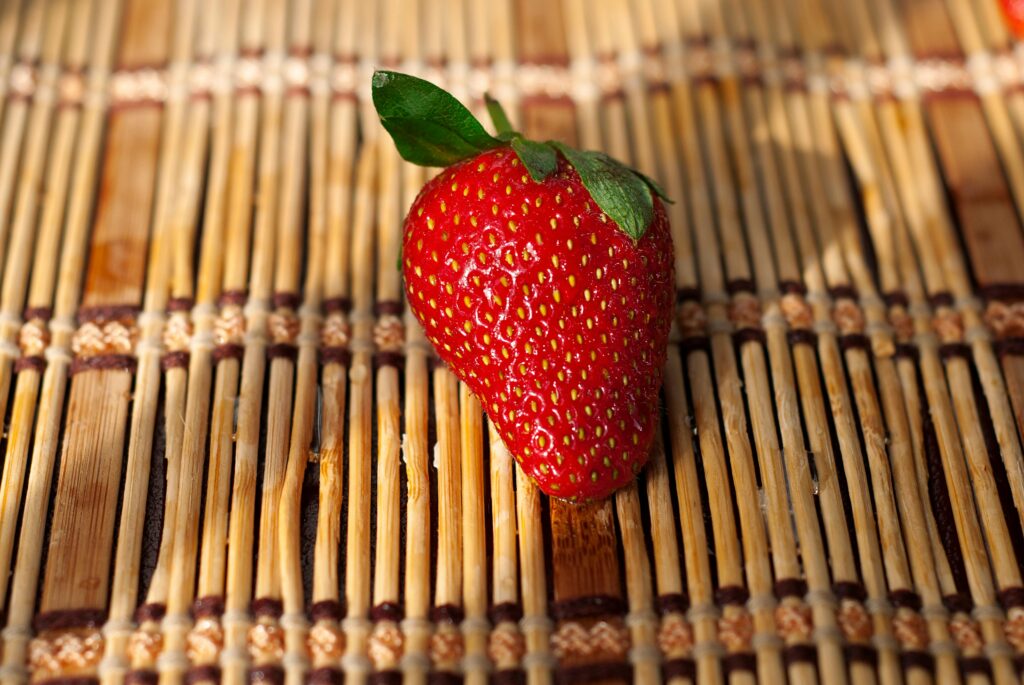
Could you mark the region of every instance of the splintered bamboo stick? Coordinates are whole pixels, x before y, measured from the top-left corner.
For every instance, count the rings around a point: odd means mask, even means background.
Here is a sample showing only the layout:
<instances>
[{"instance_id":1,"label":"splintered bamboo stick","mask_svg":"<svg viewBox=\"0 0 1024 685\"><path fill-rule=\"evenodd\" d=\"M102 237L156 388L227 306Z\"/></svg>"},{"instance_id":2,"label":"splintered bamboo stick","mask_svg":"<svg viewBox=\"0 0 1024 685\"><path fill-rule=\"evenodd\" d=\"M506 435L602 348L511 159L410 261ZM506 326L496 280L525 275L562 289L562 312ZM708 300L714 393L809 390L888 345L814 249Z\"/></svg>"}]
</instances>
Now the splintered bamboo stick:
<instances>
[{"instance_id":1,"label":"splintered bamboo stick","mask_svg":"<svg viewBox=\"0 0 1024 685\"><path fill-rule=\"evenodd\" d=\"M273 99L257 88L236 91L236 114L226 213L226 243L220 318L215 336L220 350L214 400L215 418L224 402L231 402L233 411L229 414L224 407L223 423L215 419L211 426L211 445L222 444L228 439L235 441L230 509L223 623L224 645L221 661L223 682L235 684L244 682L250 656L245 646L252 621L249 613L253 592L253 545L260 424L265 375L267 310L271 287L270 274L274 237L267 224L273 220L272 210L266 206L254 222L254 192L263 200L263 191L272 184L266 169L278 164L265 149L276 140L276 131L268 122L276 107L268 102ZM254 0L242 9L241 52L255 61L264 49L280 53L284 27L280 22L271 26L271 14L263 0ZM264 127L274 131L266 136L261 135L261 115ZM213 511L208 516L223 516L222 512ZM246 284L251 304L246 305Z\"/></svg>"},{"instance_id":2,"label":"splintered bamboo stick","mask_svg":"<svg viewBox=\"0 0 1024 685\"><path fill-rule=\"evenodd\" d=\"M326 180L323 207L325 226L323 287L325 320L321 333L321 391L322 395L317 534L315 542L311 612L314 624L310 635L313 672L337 674L344 645L339 623L344 613L339 592L341 586L338 577L345 473L344 450L346 406L346 387L350 334L348 319L349 297L351 202L353 195L353 163L356 153L355 102L343 94L335 93L327 106L326 139L323 143ZM331 48L339 57L350 53L351 45L345 42L346 33L354 22L352 14L356 4L343 0L327 29ZM313 141L315 149L320 133L314 122ZM310 211L321 208L318 201Z\"/></svg>"},{"instance_id":3,"label":"splintered bamboo stick","mask_svg":"<svg viewBox=\"0 0 1024 685\"><path fill-rule=\"evenodd\" d=\"M46 272L41 270L29 300L43 309L53 305L53 317L48 326L53 337L45 352L47 363L39 396L28 478L24 499L20 542L11 581L11 603L7 610L1 682L11 685L22 682L39 579L45 524L50 498L53 472L60 432L70 360L71 335L74 330L74 313L80 296L94 195L106 103L104 98L98 96L83 103L79 141L71 173L70 192L65 206L64 197L56 197L44 210L45 215L63 229L58 278L48 285L40 283ZM121 7L119 2L104 3L96 18L94 40L90 46L89 67L93 86L102 92L107 80L106 74L112 59L115 33Z\"/></svg>"},{"instance_id":4,"label":"splintered bamboo stick","mask_svg":"<svg viewBox=\"0 0 1024 685\"><path fill-rule=\"evenodd\" d=\"M67 3L56 4L49 21L41 54L43 69L39 88L50 96L35 95L26 136L24 162L12 224L12 248L9 252L0 295L0 316L10 322L6 329L10 336L1 343L13 353L0 361L0 374L12 366L15 338L30 281L46 283L45 307L49 309L54 283L53 262L58 252L60 223L54 215L53 200L44 206L38 230L36 224L39 200L38 187L42 182L53 183L59 192L54 198L63 201L67 186L70 156L73 152L73 131L78 118L59 117L60 134L48 150L58 68L64 65L81 66L85 56L84 31L67 30L69 18L87 22L92 12L92 3L80 3L72 18ZM0 489L0 511L17 512L20 508L31 432L45 346L45 317L36 316L21 335L20 355L27 359L13 367L18 371ZM0 608L4 607L18 519L17 515L5 515L0 520Z\"/></svg>"},{"instance_id":5,"label":"splintered bamboo stick","mask_svg":"<svg viewBox=\"0 0 1024 685\"><path fill-rule=\"evenodd\" d=\"M372 345L373 258L377 165L380 157L376 143L369 142L361 147L358 154L352 233L353 239L351 256L353 316L352 360L349 375L348 504L344 582L346 618L342 625L346 636L346 649L341 662L348 685L361 681L370 667L366 654L371 627L367 619L371 598L369 518L371 514L372 408Z\"/></svg>"},{"instance_id":6,"label":"splintered bamboo stick","mask_svg":"<svg viewBox=\"0 0 1024 685\"><path fill-rule=\"evenodd\" d=\"M288 681L302 683L307 669L307 632L300 544L302 516L301 504L307 461L311 459L311 444L318 429L316 412L318 365L317 355L321 322L320 309L323 296L323 276L326 266L322 258L326 232L325 209L326 154L325 149L328 98L325 72L319 81L310 83L311 144L309 150L311 175L309 183L307 255L298 343L297 381L287 468L278 526L284 611L282 625L286 632L285 670ZM331 25L334 18L334 1L319 0L312 9L313 28L311 49L315 60L328 59ZM292 148L302 148L297 141ZM296 217L286 219L294 222Z\"/></svg>"}]
</instances>

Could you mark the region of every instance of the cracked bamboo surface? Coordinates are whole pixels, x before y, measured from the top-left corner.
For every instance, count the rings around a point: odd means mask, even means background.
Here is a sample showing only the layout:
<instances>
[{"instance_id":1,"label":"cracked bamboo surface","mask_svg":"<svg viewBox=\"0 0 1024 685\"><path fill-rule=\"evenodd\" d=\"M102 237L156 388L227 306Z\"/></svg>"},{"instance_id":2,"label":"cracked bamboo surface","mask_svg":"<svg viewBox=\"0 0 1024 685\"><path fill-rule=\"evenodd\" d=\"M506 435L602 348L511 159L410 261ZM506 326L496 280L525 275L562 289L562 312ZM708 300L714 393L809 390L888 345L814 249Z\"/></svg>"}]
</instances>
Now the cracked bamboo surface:
<instances>
[{"instance_id":1,"label":"cracked bamboo surface","mask_svg":"<svg viewBox=\"0 0 1024 685\"><path fill-rule=\"evenodd\" d=\"M1017 683L1024 670L1024 226L1024 47L1005 29L996 0L493 0L224 0L14 0L0 4L0 499L0 683L89 683L514 683ZM406 307L398 269L402 215L432 171L404 163L374 120L368 80L377 66L413 72L443 85L479 114L485 90L499 98L523 132L605 150L660 180L669 193L678 298L652 460L637 482L606 501L577 506L543 497L516 466L475 397L436 359Z\"/></svg>"}]
</instances>

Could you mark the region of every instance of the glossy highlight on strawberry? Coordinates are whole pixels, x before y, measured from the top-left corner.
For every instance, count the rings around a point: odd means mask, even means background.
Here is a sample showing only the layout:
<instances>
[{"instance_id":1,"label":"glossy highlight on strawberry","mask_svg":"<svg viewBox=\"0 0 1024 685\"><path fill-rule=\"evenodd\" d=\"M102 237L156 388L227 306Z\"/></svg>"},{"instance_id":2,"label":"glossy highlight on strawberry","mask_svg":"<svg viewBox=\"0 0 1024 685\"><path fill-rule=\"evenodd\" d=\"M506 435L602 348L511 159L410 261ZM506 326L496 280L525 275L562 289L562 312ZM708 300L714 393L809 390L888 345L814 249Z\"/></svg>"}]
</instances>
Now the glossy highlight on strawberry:
<instances>
[{"instance_id":1,"label":"glossy highlight on strawberry","mask_svg":"<svg viewBox=\"0 0 1024 685\"><path fill-rule=\"evenodd\" d=\"M674 299L672 245L665 209L652 182L599 153L585 153L554 143L536 143L511 137L491 143L465 121L448 120L461 141L473 138L477 151L452 164L426 184L406 216L402 260L408 304L442 360L478 396L505 443L528 476L548 495L578 501L605 497L631 481L646 462L658 423L658 401ZM379 113L406 157L434 153L407 135L406 110L377 103Z\"/></svg>"}]
</instances>

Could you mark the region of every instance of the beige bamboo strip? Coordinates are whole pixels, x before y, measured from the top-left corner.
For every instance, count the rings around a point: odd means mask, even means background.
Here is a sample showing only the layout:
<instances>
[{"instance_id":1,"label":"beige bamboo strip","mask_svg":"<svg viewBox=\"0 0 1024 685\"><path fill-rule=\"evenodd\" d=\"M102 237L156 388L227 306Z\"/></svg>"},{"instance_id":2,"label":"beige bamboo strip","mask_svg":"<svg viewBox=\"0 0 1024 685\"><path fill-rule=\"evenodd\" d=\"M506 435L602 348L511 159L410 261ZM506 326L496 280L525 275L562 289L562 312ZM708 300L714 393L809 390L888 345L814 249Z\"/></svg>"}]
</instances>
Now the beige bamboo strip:
<instances>
[{"instance_id":1,"label":"beige bamboo strip","mask_svg":"<svg viewBox=\"0 0 1024 685\"><path fill-rule=\"evenodd\" d=\"M815 387L818 373L812 351L803 344L792 350L786 338L785 305L794 302L796 294L780 301L775 285L766 283L771 292L765 316L768 350L792 504L796 523L816 634L820 671L838 679L844 672L836 616L831 601L830 575L813 496L818 484L812 482L799 414L797 377L794 373L794 356L804 355L804 366L811 365ZM750 83L743 89L752 121L753 142L759 158L760 178L765 193L767 218L780 282L801 283L803 279L791 233L791 220L805 232L809 230L806 208L798 195L799 189L792 153L792 137L785 115L778 71L768 71L763 75L764 85ZM739 29L739 39L754 38L759 58L767 65L777 64L777 55L771 43L765 5L745 2L745 18L751 22L751 34ZM844 524L840 523L839 540L849 556L849 541ZM768 251L754 249L755 266ZM744 13L734 12L730 16L738 19ZM747 223L752 231L758 223ZM816 406L821 407L819 389ZM790 212L785 212L788 199Z\"/></svg>"},{"instance_id":2,"label":"beige bamboo strip","mask_svg":"<svg viewBox=\"0 0 1024 685\"><path fill-rule=\"evenodd\" d=\"M3 275L3 289L0 295L0 314L8 323L5 327L10 335L2 341L5 347L13 347L30 279L37 263L43 268L38 278L47 279L52 293L53 281L52 255L56 255L59 243L55 235L61 225L52 219L52 208L47 205L48 214L40 218L40 234L37 238L36 217L40 198L36 190L44 178L65 191L67 186L68 158L74 148L66 117L60 121L62 137L55 139L51 151L46 150L53 107L53 97L41 97L37 94L30 116L25 144L25 158L12 225L12 246ZM39 386L40 372L26 367L19 375L15 389L0 491L0 511L17 512L20 508L32 422ZM84 58L84 41L76 38L74 29L65 33L70 7L63 3L53 7L41 53L43 65L40 87L45 93L54 89L58 69L64 64L80 65ZM4 607L18 517L6 514L0 520L0 567L4 572L0 580L0 608ZM88 20L93 6L83 2L73 18ZM13 359L6 355L0 363L9 374ZM22 356L39 355L42 349L30 350L23 344ZM31 326L46 326L41 316Z\"/></svg>"},{"instance_id":3,"label":"beige bamboo strip","mask_svg":"<svg viewBox=\"0 0 1024 685\"><path fill-rule=\"evenodd\" d=\"M731 487L725 487L729 480L716 408L712 400L715 396L708 351L697 348L688 352L684 361L693 399L693 410L706 482L716 484L707 489L712 525L718 587L746 587L740 549L740 535L736 525ZM700 225L711 226L711 208L700 149L692 142L698 140L693 102L693 90L688 80L672 83L672 103L681 156L686 170L686 186L689 192L688 199L693 212L694 236L700 235ZM710 260L709 251L700 249L700 242L698 238L697 258L701 289L707 302L709 293L720 296L724 291L724 280L717 264ZM745 674L731 672L729 679L730 683L742 682ZM767 669L774 658L762 656ZM702 638L699 621L697 625L697 640ZM721 306L716 305L721 316Z\"/></svg>"},{"instance_id":4,"label":"beige bamboo strip","mask_svg":"<svg viewBox=\"0 0 1024 685\"><path fill-rule=\"evenodd\" d=\"M539 489L528 479L520 467L516 464L515 471L516 510L521 574L521 594L523 605L523 616L521 628L526 644L526 653L523 659L523 665L529 685L544 685L553 681L553 658L551 654L549 640L553 625L547 613L547 584L542 527L542 513Z\"/></svg>"},{"instance_id":5,"label":"beige bamboo strip","mask_svg":"<svg viewBox=\"0 0 1024 685\"><path fill-rule=\"evenodd\" d=\"M806 95L793 89L783 95L776 80L767 89L771 108L771 123L785 182L784 187L791 211L792 228L801 253L802 278L809 291L807 303L811 305L813 324L828 326L831 322L825 287L825 276L816 256L817 249L808 208L817 221L828 221L828 208L824 206L825 193L813 164L814 149L808 124ZM833 581L837 583L859 583L859 573L855 563L837 476L827 409L821 385L821 369L813 345L795 345L792 351L809 446L817 475L818 497L828 545ZM793 49L793 41L783 8L777 4L771 8L771 31L779 54ZM870 668L862 663L850 663L851 679L873 677ZM834 260L835 250L824 253L825 259ZM811 207L807 207L804 198L809 198ZM812 322L800 322L810 328Z\"/></svg>"},{"instance_id":6,"label":"beige bamboo strip","mask_svg":"<svg viewBox=\"0 0 1024 685\"><path fill-rule=\"evenodd\" d=\"M8 685L21 682L26 674L24 667L39 578L44 529L65 395L70 358L69 354L74 312L79 299L89 225L92 211L102 128L105 116L105 100L98 98L84 104L78 142L65 215L54 216L53 220L63 225L64 232L53 306L54 316L50 324L52 338L46 352L48 365L43 377L36 417L28 479L22 510L24 523L11 582L11 598L3 635L4 643L3 663L0 680ZM111 62L113 41L120 12L120 2L105 3L96 18L96 29L89 57L90 75L99 87L106 83L106 70ZM62 201L58 203L62 212L66 206ZM50 302L48 295L42 305Z\"/></svg>"},{"instance_id":7,"label":"beige bamboo strip","mask_svg":"<svg viewBox=\"0 0 1024 685\"><path fill-rule=\"evenodd\" d=\"M341 513L345 477L343 452L345 435L347 363L325 360L321 377L322 407L320 453L320 482L313 576L312 606L331 607L330 615L317 621L313 629L331 637L340 636L339 616L339 545L343 523ZM324 246L324 297L338 302L349 294L351 201L353 194L353 163L356 153L355 103L348 99L332 98L328 106L325 134L328 138L323 144L326 179L323 206L326 234ZM350 332L346 311L339 307L327 313L322 340L323 347L345 348ZM332 50L339 55L346 53L346 45L339 39L354 21L350 13L354 8L354 3L341 0L335 17L327 27ZM313 653L312 668L335 668L339 666L343 644L340 637L332 642L330 647ZM330 340L327 335L327 326L334 326L339 333ZM316 147L319 130L314 121L312 144Z\"/></svg>"},{"instance_id":8,"label":"beige bamboo strip","mask_svg":"<svg viewBox=\"0 0 1024 685\"><path fill-rule=\"evenodd\" d=\"M24 3L20 0L15 0L5 6L5 12L0 15L0 118L5 113L6 105L8 100L7 95L9 88L9 76L16 59L15 50L18 31L24 10Z\"/></svg>"},{"instance_id":9,"label":"beige bamboo strip","mask_svg":"<svg viewBox=\"0 0 1024 685\"><path fill-rule=\"evenodd\" d=\"M519 605L518 581L520 576L517 560L516 542L517 534L514 482L514 461L493 423L488 421L491 520L492 528L492 602L494 606ZM490 656L497 671L519 668L525 646L516 626L496 619L491 640ZM507 661L500 658L496 648L505 635L513 647Z\"/></svg>"},{"instance_id":10,"label":"beige bamboo strip","mask_svg":"<svg viewBox=\"0 0 1024 685\"><path fill-rule=\"evenodd\" d=\"M192 318L194 329L189 351L189 382L181 462L195 464L209 448L206 488L205 513L198 535L200 542L196 594L197 598L217 598L223 601L228 516L227 511L230 489L234 394L238 384L237 363L233 360L218 368L214 382L214 348L218 341L215 332L217 299L221 293L224 251L231 249L226 233L233 112L233 89L217 88L212 95L212 111L206 115L213 129L209 135L209 158L206 177L205 203L202 209L203 234L201 239ZM216 18L210 22L218 30L202 32L205 44L197 52L212 59L217 74L226 81L237 52L241 1L234 0L218 5ZM192 633L213 636L211 650L185 649L191 665L206 665L217 662L224 637L219 616L197 616ZM172 296L185 299L192 290L191 262L181 261L175 263Z\"/></svg>"},{"instance_id":11,"label":"beige bamboo strip","mask_svg":"<svg viewBox=\"0 0 1024 685\"><path fill-rule=\"evenodd\" d=\"M694 84L696 115L687 115L689 127L701 126L701 138L706 141L707 164L711 175L719 236L714 235L715 223L695 221L695 232L714 371L718 386L719 409L726 440L741 525L747 581L750 591L750 607L756 637L752 644L758 656L758 677L769 682L785 678L778 641L772 639L776 632L771 568L764 525L755 478L752 449L747 434L747 421L740 392L740 380L730 337L722 270L730 281L743 282L751 277L744 241L738 230L739 217L723 139L721 112L713 84L703 81ZM695 7L683 7L680 17L684 32L692 36L703 36L703 21ZM715 395L696 386L693 398L698 417L708 411L700 405ZM726 609L725 620L732 620L743 610L733 606ZM697 433L712 428L707 418ZM792 542L780 544L783 548L792 546ZM714 430L719 430L716 416Z\"/></svg>"},{"instance_id":12,"label":"beige bamboo strip","mask_svg":"<svg viewBox=\"0 0 1024 685\"><path fill-rule=\"evenodd\" d=\"M372 345L373 257L377 167L379 156L376 143L369 142L361 147L358 154L354 208L352 227L353 244L351 256L353 316L352 362L349 372L349 435L348 512L344 586L345 592L346 617L342 625L346 635L346 648L342 663L346 682L350 685L361 681L370 667L366 654L366 647L371 628L367 616L370 606L370 566L369 561L370 539L367 523L371 514L372 363Z\"/></svg>"},{"instance_id":13,"label":"beige bamboo strip","mask_svg":"<svg viewBox=\"0 0 1024 685\"><path fill-rule=\"evenodd\" d=\"M18 236L12 236L12 207L16 199L20 162L25 141L25 131L30 114L35 108L31 97L8 97L0 132L0 260L5 266L4 283L24 284L24 275L13 274L9 276L5 272L25 259L24 255L7 256L9 251L18 247ZM48 22L51 4L42 2L27 3L17 42L17 59L20 66L35 69L44 48L44 40L49 37L51 55L47 55L47 62L53 64L52 52L61 46L63 30L61 19L54 23ZM12 345L5 345L0 350L0 415L6 416L14 361L18 354ZM20 320L17 313L8 316L6 307L1 308L5 315L0 323L0 340L8 342L16 337ZM66 7L53 5L60 18L66 13ZM29 233L19 241L23 243L33 235ZM31 156L33 151L26 151L26 156ZM27 159L29 168L31 174L31 161ZM48 24L54 28L46 30Z\"/></svg>"},{"instance_id":14,"label":"beige bamboo strip","mask_svg":"<svg viewBox=\"0 0 1024 685\"><path fill-rule=\"evenodd\" d=\"M225 394L214 398L214 407L235 395L234 380L238 378L234 426L231 436L235 443L228 535L228 553L225 583L224 646L221 662L223 682L235 685L245 681L249 658L246 644L252 621L248 610L253 596L253 546L260 422L265 377L267 309L271 286L274 236L268 224L276 218L272 209L265 205L254 221L253 197L261 197L274 179L266 170L279 162L265 149L277 141L277 121L270 123L271 115L280 108L263 92L240 94L235 103L237 114L226 221L229 249L225 250L224 293L244 294L247 282L250 305L243 310L239 304L225 303L220 313L225 322L243 314L245 323L244 352L240 361L228 356L218 364L218 390L221 385L220 373L224 373ZM279 56L283 43L284 23L271 26L271 14L264 0L255 0L243 10L241 49L253 55L265 49L264 65L271 50ZM233 427L226 422L211 425L211 442L224 439L224 433ZM224 341L237 345L243 342L240 332L235 332ZM251 264L248 258L252 244Z\"/></svg>"},{"instance_id":15,"label":"beige bamboo strip","mask_svg":"<svg viewBox=\"0 0 1024 685\"><path fill-rule=\"evenodd\" d=\"M488 682L487 640L491 627L487 619L487 562L485 514L483 440L484 436L483 414L480 403L465 384L461 384L460 391L461 456L462 546L463 603L465 618L461 627L465 638L465 657L463 663L466 682L481 685Z\"/></svg>"},{"instance_id":16,"label":"beige bamboo strip","mask_svg":"<svg viewBox=\"0 0 1024 685\"><path fill-rule=\"evenodd\" d=\"M283 489L279 527L281 558L282 593L284 612L282 623L286 633L286 650L284 660L287 680L301 683L308 666L305 609L300 547L301 531L300 505L306 462L311 459L310 448L315 430L318 368L317 352L320 335L323 275L327 265L322 259L326 230L325 214L326 149L328 93L325 73L321 81L311 83L309 166L311 170L309 189L308 228L303 306L300 312L301 327L298 341L297 384L285 484ZM328 60L331 25L334 18L334 2L321 0L311 8L313 59Z\"/></svg>"},{"instance_id":17,"label":"beige bamboo strip","mask_svg":"<svg viewBox=\"0 0 1024 685\"><path fill-rule=\"evenodd\" d=\"M401 514L400 509L401 431L399 369L393 361L379 363L376 372L376 411L377 429L375 534L372 603L376 607L386 604L399 606L401 566ZM375 262L377 315L374 335L377 353L381 355L395 355L407 340L399 326L400 321L391 309L397 308L402 300L400 274L396 266L400 255L402 201L400 158L393 146L381 145L378 149L377 246ZM380 653L387 658L373 659L377 652L371 647L371 658L377 670L392 670L398 666L399 650L390 650ZM386 637L392 635L400 628L393 621L378 621L374 627L374 644L388 644ZM394 32L382 26L383 37ZM391 48L383 47L385 56Z\"/></svg>"}]
</instances>

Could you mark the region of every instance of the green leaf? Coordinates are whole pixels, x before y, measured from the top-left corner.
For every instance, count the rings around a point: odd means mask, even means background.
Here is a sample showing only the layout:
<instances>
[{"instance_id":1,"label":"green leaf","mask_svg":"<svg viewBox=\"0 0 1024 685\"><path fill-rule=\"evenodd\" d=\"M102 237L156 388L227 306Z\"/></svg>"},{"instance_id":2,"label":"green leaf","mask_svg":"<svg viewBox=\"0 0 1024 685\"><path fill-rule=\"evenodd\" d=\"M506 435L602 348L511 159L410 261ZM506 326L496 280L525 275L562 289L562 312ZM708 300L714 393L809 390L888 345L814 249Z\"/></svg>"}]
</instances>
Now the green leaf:
<instances>
[{"instance_id":1,"label":"green leaf","mask_svg":"<svg viewBox=\"0 0 1024 685\"><path fill-rule=\"evenodd\" d=\"M444 167L501 145L502 141L490 135L469 111L449 93L425 80L392 71L375 71L372 81L373 101L382 124L391 136L401 156L406 160L420 165Z\"/></svg>"},{"instance_id":2,"label":"green leaf","mask_svg":"<svg viewBox=\"0 0 1024 685\"><path fill-rule=\"evenodd\" d=\"M670 204L674 204L674 201L670 199L662 187L652 178L635 169L631 169L632 172L639 176L660 199Z\"/></svg>"},{"instance_id":3,"label":"green leaf","mask_svg":"<svg viewBox=\"0 0 1024 685\"><path fill-rule=\"evenodd\" d=\"M604 153L591 151L580 151L560 143L552 142L554 146L562 153L579 174L582 182L598 205L624 232L635 240L639 240L649 227L654 215L652 192L644 178Z\"/></svg>"},{"instance_id":4,"label":"green leaf","mask_svg":"<svg viewBox=\"0 0 1024 685\"><path fill-rule=\"evenodd\" d=\"M556 151L550 145L526 139L519 136L512 138L511 146L530 174L534 181L541 182L556 170L558 161Z\"/></svg>"},{"instance_id":5,"label":"green leaf","mask_svg":"<svg viewBox=\"0 0 1024 685\"><path fill-rule=\"evenodd\" d=\"M496 130L500 136L504 134L511 134L514 130L508 117L500 103L487 92L484 96L487 109Z\"/></svg>"}]
</instances>

